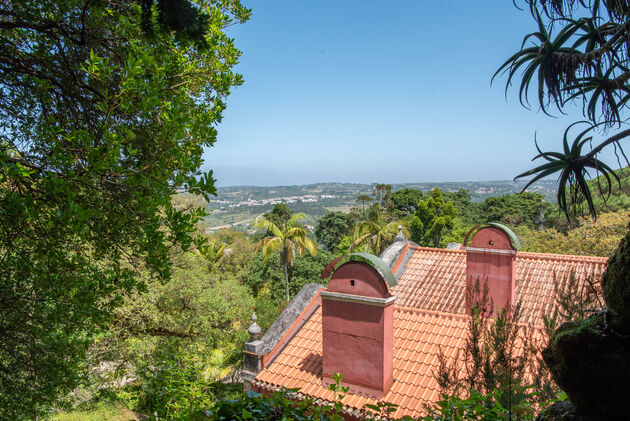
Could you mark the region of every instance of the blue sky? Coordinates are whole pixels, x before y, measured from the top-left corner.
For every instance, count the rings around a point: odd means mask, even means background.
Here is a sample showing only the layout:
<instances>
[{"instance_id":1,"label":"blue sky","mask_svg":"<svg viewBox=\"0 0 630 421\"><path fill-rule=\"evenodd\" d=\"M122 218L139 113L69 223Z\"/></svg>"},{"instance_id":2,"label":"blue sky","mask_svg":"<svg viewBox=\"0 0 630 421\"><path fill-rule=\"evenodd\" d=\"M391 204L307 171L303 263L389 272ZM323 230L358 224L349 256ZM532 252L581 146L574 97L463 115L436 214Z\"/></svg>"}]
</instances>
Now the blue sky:
<instances>
[{"instance_id":1,"label":"blue sky","mask_svg":"<svg viewBox=\"0 0 630 421\"><path fill-rule=\"evenodd\" d=\"M230 94L216 144L205 152L205 169L213 169L218 186L247 185L290 185L323 182L395 183L404 182L507 180L532 167L535 131L542 149L560 149L561 135L571 122L581 119L580 107L573 107L567 117L551 118L536 109L528 110L519 105L516 87L504 95L505 77L490 84L491 76L502 63L519 48L524 35L536 29L529 12L516 9L511 1L341 0L243 0L254 12L249 22L228 29L243 54L236 69L246 80Z\"/></svg>"}]
</instances>

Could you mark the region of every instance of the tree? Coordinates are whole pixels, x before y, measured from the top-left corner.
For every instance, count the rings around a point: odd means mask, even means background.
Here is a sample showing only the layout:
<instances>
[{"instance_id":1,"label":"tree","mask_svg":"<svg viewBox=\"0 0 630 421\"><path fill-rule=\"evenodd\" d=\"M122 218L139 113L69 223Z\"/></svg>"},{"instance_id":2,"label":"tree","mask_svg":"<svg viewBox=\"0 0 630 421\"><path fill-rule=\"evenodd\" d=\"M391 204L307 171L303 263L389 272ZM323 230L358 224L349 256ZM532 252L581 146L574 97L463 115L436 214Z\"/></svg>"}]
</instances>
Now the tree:
<instances>
[{"instance_id":1,"label":"tree","mask_svg":"<svg viewBox=\"0 0 630 421\"><path fill-rule=\"evenodd\" d=\"M216 141L215 124L220 120L230 88L243 80L231 70L240 54L224 31L226 26L247 20L249 13L237 0L165 1L122 2L56 1L3 2L0 6L0 187L0 343L0 419L36 418L55 397L77 386L82 372L79 367L86 349L124 295L142 284L139 271L165 278L169 277L169 248L191 244L194 223L203 213L199 211L185 212L172 206L170 198L177 190L206 195L214 193L212 173L201 174L202 150Z\"/></svg>"},{"instance_id":2,"label":"tree","mask_svg":"<svg viewBox=\"0 0 630 421\"><path fill-rule=\"evenodd\" d=\"M298 221L305 218L304 213L297 213L292 215L287 222L278 227L275 223L261 217L256 223L256 227L264 229L268 234L259 242L258 247L262 250L263 258L267 261L274 251L280 250L281 265L283 265L286 291L286 298L289 302L289 281L288 266L292 266L295 260L296 253L301 256L305 249L312 255L317 255L317 247L315 242L307 236L305 228L300 225Z\"/></svg>"},{"instance_id":3,"label":"tree","mask_svg":"<svg viewBox=\"0 0 630 421\"><path fill-rule=\"evenodd\" d=\"M400 225L405 235L409 235L407 228L403 225L401 221L393 221L386 223L380 215L380 206L375 203L376 214L371 218L367 220L358 222L353 229L352 237L353 241L349 248L349 252L364 246L366 250L378 256L384 251L386 247L390 245L395 236L398 232Z\"/></svg>"},{"instance_id":4,"label":"tree","mask_svg":"<svg viewBox=\"0 0 630 421\"><path fill-rule=\"evenodd\" d=\"M207 269L210 274L218 262L225 256L226 244L213 240L208 241L204 238L207 241L198 242L195 252L196 251L199 255L204 257L207 263Z\"/></svg>"},{"instance_id":5,"label":"tree","mask_svg":"<svg viewBox=\"0 0 630 421\"><path fill-rule=\"evenodd\" d=\"M526 225L532 228L543 228L548 217L551 211L551 205L544 200L544 196L538 193L522 192L513 195L509 194L498 197L488 197L480 207L481 214L484 215L484 222L499 222L507 224L511 226Z\"/></svg>"},{"instance_id":6,"label":"tree","mask_svg":"<svg viewBox=\"0 0 630 421\"><path fill-rule=\"evenodd\" d=\"M258 297L268 292L270 296L265 297L269 302L262 305L276 304L280 302L284 305L288 304L286 300L286 288L280 252L275 252L265 260L261 253L254 255L251 260L247 272L243 273L242 283L250 288L253 294ZM302 256L297 255L292 266L288 267L290 282L289 286L290 296L295 296L305 284L314 282L322 283L321 274L327 264L331 262L335 256L324 250L319 250L315 256L306 253ZM258 303L256 313L260 317L258 309ZM274 321L275 317L269 323Z\"/></svg>"},{"instance_id":7,"label":"tree","mask_svg":"<svg viewBox=\"0 0 630 421\"><path fill-rule=\"evenodd\" d=\"M410 188L403 188L403 189L396 191L390 195L387 204L387 209L396 217L404 217L413 213L416 209L417 205L424 197L422 191Z\"/></svg>"},{"instance_id":8,"label":"tree","mask_svg":"<svg viewBox=\"0 0 630 421\"><path fill-rule=\"evenodd\" d=\"M362 209L364 213L365 211L365 207L366 203L370 202L374 200L371 196L367 195L363 194L365 195L359 195L356 200L357 202L361 202L362 204Z\"/></svg>"},{"instance_id":9,"label":"tree","mask_svg":"<svg viewBox=\"0 0 630 421\"><path fill-rule=\"evenodd\" d=\"M589 121L571 124L566 130L562 140L562 152L544 152L537 146L539 154L533 159L543 159L546 163L519 175L515 178L534 176L525 187L550 174L559 173L558 204L568 219L581 212L582 203L586 203L589 213L595 217L597 213L591 189L587 181L590 176L589 170L604 177L599 189L604 198L610 196L613 182L618 176L607 164L598 159L598 153L612 144L628 163L619 142L630 135L624 114L628 107L630 71L626 63L630 46L626 41L630 36L630 9L626 3L613 0L586 1L582 0L553 1L543 0L525 0L538 26L539 30L526 36L520 50L513 55L498 69L493 78L500 74L507 74L506 92L521 68L519 98L522 106L529 107L529 86L537 86L536 94L538 105L548 115L553 105L562 113L567 104L577 100L583 103L583 115ZM578 125L582 126L573 139L569 139L570 131ZM609 133L612 128L623 129L612 135ZM597 136L609 136L598 142L593 138ZM596 145L586 152L584 146Z\"/></svg>"},{"instance_id":10,"label":"tree","mask_svg":"<svg viewBox=\"0 0 630 421\"><path fill-rule=\"evenodd\" d=\"M615 212L601 213L596 221L582 217L577 221L581 224L565 233L560 232L552 227L541 231L529 229L528 227L517 227L516 232L521 241L523 251L577 255L608 257L612 255L627 231L630 218L628 210Z\"/></svg>"},{"instance_id":11,"label":"tree","mask_svg":"<svg viewBox=\"0 0 630 421\"><path fill-rule=\"evenodd\" d=\"M442 192L443 199L452 202L457 211L457 218L461 220L462 224L468 227L469 230L472 226L486 221L485 216L480 209L480 204L471 201L472 196L469 190L465 189L460 189L456 192Z\"/></svg>"},{"instance_id":12,"label":"tree","mask_svg":"<svg viewBox=\"0 0 630 421\"><path fill-rule=\"evenodd\" d=\"M349 234L352 224L351 218L346 214L342 212L328 212L318 220L315 230L315 234L318 241L323 244L326 250L331 251L335 251L338 245L344 236Z\"/></svg>"},{"instance_id":13,"label":"tree","mask_svg":"<svg viewBox=\"0 0 630 421\"><path fill-rule=\"evenodd\" d=\"M194 410L205 409L212 404L217 376L225 378L240 362L243 344L248 338L246 329L250 322L254 300L249 290L234 277L220 279L219 270L209 273L205 268L205 257L186 251L173 257L173 273L168 283L158 279L147 280L145 292L131 294L114 313L115 317L107 332L91 349L89 362L94 366L114 367L100 374L102 380L92 385L95 394L104 387L112 387L112 376L116 379L133 376L137 379L124 389L134 410L158 415L160 419L183 418Z\"/></svg>"},{"instance_id":14,"label":"tree","mask_svg":"<svg viewBox=\"0 0 630 421\"><path fill-rule=\"evenodd\" d=\"M630 9L627 2L612 0L587 1L583 0L528 0L532 14L538 22L538 30L524 39L536 39L533 46L522 45L521 50L508 59L499 70L508 73L508 86L520 67L526 65L521 77L520 97L526 99L531 81L537 71L538 103L545 113L553 103L561 112L569 101L581 100L587 122L573 124L566 129L562 140L563 152L540 152L536 157L548 162L518 176L533 176L528 185L548 175L559 173L558 203L568 220L580 213L584 202L593 218L597 216L596 205L587 178L591 177L589 170L601 175L598 189L604 198L610 196L614 179L621 185L618 174L598 158L598 154L610 145L628 162L619 142L630 135L624 114L628 107L630 71L626 63L630 47ZM574 412L574 418L610 419L624 418L627 411L623 401L628 384L626 374L620 374L620 366L612 356L620 355L622 359L628 359L628 350L616 342L617 332L629 330L630 289L627 282L630 257L630 234L628 232L609 261L601 283L606 308L588 317L564 323L554 331L549 345L542 353L555 381L567 392L569 401L562 406ZM560 408L556 406L548 409L541 417L551 418ZM570 131L579 124L583 126L573 139L569 140ZM559 32L554 38L551 31L558 28ZM594 142L598 135L606 138ZM590 151L582 152L584 147L591 147ZM619 130L611 136L610 130ZM614 334L608 326L614 326Z\"/></svg>"},{"instance_id":15,"label":"tree","mask_svg":"<svg viewBox=\"0 0 630 421\"><path fill-rule=\"evenodd\" d=\"M377 184L374 189L373 194L374 199L375 198L376 202L379 206L383 207L389 198L390 194L391 194L392 186L388 184Z\"/></svg>"},{"instance_id":16,"label":"tree","mask_svg":"<svg viewBox=\"0 0 630 421\"><path fill-rule=\"evenodd\" d=\"M274 205L273 209L268 213L263 216L264 218L278 226L285 224L290 218L293 213L293 211L287 207L284 203L280 203Z\"/></svg>"},{"instance_id":17,"label":"tree","mask_svg":"<svg viewBox=\"0 0 630 421\"><path fill-rule=\"evenodd\" d=\"M417 209L411 222L411 240L416 242L421 245L430 245L434 247L439 247L444 233L448 230L452 229L454 225L454 219L457 214L457 210L453 206L452 202L446 202L443 198L440 190L436 186L433 190L429 199L418 203Z\"/></svg>"}]
</instances>

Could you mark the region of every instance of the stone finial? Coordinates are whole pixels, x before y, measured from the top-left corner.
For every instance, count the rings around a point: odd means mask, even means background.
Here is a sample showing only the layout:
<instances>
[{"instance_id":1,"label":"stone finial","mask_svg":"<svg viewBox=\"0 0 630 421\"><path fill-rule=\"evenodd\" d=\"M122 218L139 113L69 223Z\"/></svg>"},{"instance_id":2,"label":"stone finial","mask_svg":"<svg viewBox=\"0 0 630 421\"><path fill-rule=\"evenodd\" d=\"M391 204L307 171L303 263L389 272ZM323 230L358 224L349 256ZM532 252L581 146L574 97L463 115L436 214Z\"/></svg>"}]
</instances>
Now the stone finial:
<instances>
[{"instance_id":1,"label":"stone finial","mask_svg":"<svg viewBox=\"0 0 630 421\"><path fill-rule=\"evenodd\" d=\"M402 232L402 225L399 225L398 228L398 233L394 238L393 243L402 241L403 242L407 242L408 240L408 239Z\"/></svg>"},{"instance_id":2,"label":"stone finial","mask_svg":"<svg viewBox=\"0 0 630 421\"><path fill-rule=\"evenodd\" d=\"M256 323L257 319L255 312L254 312L251 317L252 323L248 329L248 333L249 333L251 337L251 341L253 341L258 340L260 336L262 331L259 325Z\"/></svg>"}]
</instances>

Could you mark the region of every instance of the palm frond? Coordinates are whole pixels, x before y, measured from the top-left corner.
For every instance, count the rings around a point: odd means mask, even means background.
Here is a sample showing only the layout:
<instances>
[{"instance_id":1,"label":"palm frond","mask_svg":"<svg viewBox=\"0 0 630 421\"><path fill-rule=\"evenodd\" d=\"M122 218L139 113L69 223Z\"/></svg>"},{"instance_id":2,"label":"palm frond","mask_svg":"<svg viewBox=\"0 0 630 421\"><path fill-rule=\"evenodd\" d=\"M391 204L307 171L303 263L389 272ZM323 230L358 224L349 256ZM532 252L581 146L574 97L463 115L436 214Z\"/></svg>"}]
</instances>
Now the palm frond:
<instances>
[{"instance_id":1,"label":"palm frond","mask_svg":"<svg viewBox=\"0 0 630 421\"><path fill-rule=\"evenodd\" d=\"M590 214L596 219L597 215L593 196L586 177L590 178L588 169L595 169L605 180L605 189L606 195L602 197L605 201L612 190L613 177L619 184L620 181L615 171L603 162L595 158L597 151L593 150L586 154L582 153L583 146L591 142L592 138L589 134L598 126L582 121L570 125L564 132L562 142L564 152L544 152L536 145L539 153L534 159L543 158L549 162L518 175L515 179L531 176L535 176L524 186L523 191L536 181L555 173L559 173L557 199L559 207L569 220L577 212L577 208L583 199L586 203ZM569 142L569 131L576 126L581 124L587 124L587 128L579 132L572 142ZM566 199L568 192L571 200Z\"/></svg>"},{"instance_id":2,"label":"palm frond","mask_svg":"<svg viewBox=\"0 0 630 421\"><path fill-rule=\"evenodd\" d=\"M303 213L294 213L287 222L286 224L287 228L292 228L297 226L301 226L301 224L299 224L299 221L305 219L306 215Z\"/></svg>"},{"instance_id":3,"label":"palm frond","mask_svg":"<svg viewBox=\"0 0 630 421\"><path fill-rule=\"evenodd\" d=\"M282 236L282 232L278 226L272 222L264 218L259 218L256 222L254 226L256 227L254 228L259 228L263 229L267 232L274 236Z\"/></svg>"}]
</instances>

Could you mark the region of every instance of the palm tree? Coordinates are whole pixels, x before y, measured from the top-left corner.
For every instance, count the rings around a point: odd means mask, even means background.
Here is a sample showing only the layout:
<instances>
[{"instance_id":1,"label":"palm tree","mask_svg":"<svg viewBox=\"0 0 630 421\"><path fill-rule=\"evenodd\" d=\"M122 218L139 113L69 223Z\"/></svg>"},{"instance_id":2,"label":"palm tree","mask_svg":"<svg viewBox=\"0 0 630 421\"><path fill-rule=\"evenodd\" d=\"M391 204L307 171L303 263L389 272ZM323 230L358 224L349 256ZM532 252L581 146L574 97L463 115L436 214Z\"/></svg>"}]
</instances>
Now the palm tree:
<instances>
[{"instance_id":1,"label":"palm tree","mask_svg":"<svg viewBox=\"0 0 630 421\"><path fill-rule=\"evenodd\" d=\"M400 221L392 221L388 223L383 222L378 207L377 214L375 218L371 220L361 221L357 223L353 229L353 242L350 247L350 251L356 248L360 245L365 244L365 250L369 251L378 256L391 242L400 229L408 238L410 234L408 230Z\"/></svg>"},{"instance_id":2,"label":"palm tree","mask_svg":"<svg viewBox=\"0 0 630 421\"><path fill-rule=\"evenodd\" d=\"M356 202L361 202L362 204L362 211L365 216L365 206L367 202L370 202L374 200L371 196L363 194L364 195L359 195L356 200Z\"/></svg>"},{"instance_id":3,"label":"palm tree","mask_svg":"<svg viewBox=\"0 0 630 421\"><path fill-rule=\"evenodd\" d=\"M199 246L196 250L196 254L202 256L207 262L208 273L212 273L213 269L217 263L226 253L226 244L219 241L212 240L204 245Z\"/></svg>"},{"instance_id":4,"label":"palm tree","mask_svg":"<svg viewBox=\"0 0 630 421\"><path fill-rule=\"evenodd\" d=\"M273 252L281 249L281 261L284 270L286 291L286 299L289 300L289 287L288 266L293 266L296 253L302 256L305 249L314 257L317 253L317 247L315 242L306 235L306 230L298 221L305 218L305 214L301 213L296 213L290 217L288 221L279 227L274 223L264 218L259 218L254 226L267 230L267 235L258 243L257 248L262 250L264 260L267 261Z\"/></svg>"}]
</instances>

